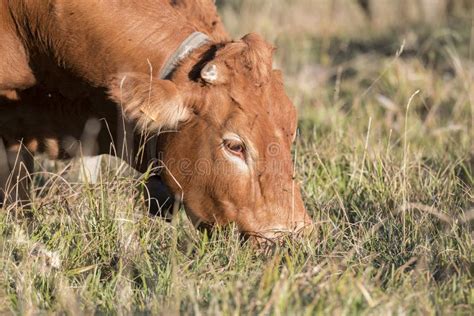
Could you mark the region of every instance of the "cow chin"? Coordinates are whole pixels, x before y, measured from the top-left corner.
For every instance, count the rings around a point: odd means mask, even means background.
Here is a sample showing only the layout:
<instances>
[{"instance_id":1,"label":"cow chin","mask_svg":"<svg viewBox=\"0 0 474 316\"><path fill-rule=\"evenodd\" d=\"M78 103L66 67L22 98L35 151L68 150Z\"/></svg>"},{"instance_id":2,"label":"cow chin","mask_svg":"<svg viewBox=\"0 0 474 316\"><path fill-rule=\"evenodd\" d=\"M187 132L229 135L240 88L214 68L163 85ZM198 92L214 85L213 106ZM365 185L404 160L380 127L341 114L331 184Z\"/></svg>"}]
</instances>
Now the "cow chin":
<instances>
[{"instance_id":1,"label":"cow chin","mask_svg":"<svg viewBox=\"0 0 474 316\"><path fill-rule=\"evenodd\" d=\"M196 210L191 207L190 207L188 203L184 203L184 207L187 216L195 228L196 228L201 231L204 231L211 232L215 225L213 222L202 219L195 211Z\"/></svg>"}]
</instances>

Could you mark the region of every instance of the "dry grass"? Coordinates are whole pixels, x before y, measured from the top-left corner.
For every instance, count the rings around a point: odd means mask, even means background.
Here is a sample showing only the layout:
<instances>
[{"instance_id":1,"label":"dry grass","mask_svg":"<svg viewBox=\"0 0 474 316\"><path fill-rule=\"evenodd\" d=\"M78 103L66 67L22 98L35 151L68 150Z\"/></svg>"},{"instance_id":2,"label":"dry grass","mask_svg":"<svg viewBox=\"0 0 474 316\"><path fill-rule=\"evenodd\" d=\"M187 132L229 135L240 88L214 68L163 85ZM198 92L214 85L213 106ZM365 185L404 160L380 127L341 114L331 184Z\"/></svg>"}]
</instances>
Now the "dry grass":
<instances>
[{"instance_id":1,"label":"dry grass","mask_svg":"<svg viewBox=\"0 0 474 316\"><path fill-rule=\"evenodd\" d=\"M369 21L352 1L274 0L270 1L232 0L220 4L224 19L233 34L243 34L250 30L261 32L278 46L275 63L285 71L288 90L300 110L300 133L296 146L298 175L303 182L304 200L316 224L313 235L275 248L268 254L257 253L248 244L241 244L233 228L220 231L210 237L196 232L182 213L171 225L145 214L137 179L106 171L99 185L75 184L71 175L45 173L46 168L58 171L58 166L38 165L35 187L38 191L29 215L14 207L0 213L0 305L4 310L22 313L99 311L125 313L144 311L160 314L178 313L209 314L440 314L472 314L474 305L472 221L474 217L473 190L474 45L473 11L457 9L433 23L414 13L404 19L389 10L376 11L376 20ZM387 21L388 26L380 26L381 21Z\"/></svg>"}]
</instances>

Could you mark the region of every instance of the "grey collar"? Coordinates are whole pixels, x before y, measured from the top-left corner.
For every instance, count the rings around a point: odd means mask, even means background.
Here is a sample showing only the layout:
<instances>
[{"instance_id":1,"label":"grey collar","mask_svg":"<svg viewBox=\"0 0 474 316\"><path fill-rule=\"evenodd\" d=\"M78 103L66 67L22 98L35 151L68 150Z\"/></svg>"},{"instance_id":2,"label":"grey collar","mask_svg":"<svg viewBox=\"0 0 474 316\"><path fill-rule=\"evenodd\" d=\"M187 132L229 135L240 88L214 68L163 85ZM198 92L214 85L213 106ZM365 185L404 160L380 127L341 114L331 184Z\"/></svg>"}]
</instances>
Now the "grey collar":
<instances>
[{"instance_id":1,"label":"grey collar","mask_svg":"<svg viewBox=\"0 0 474 316\"><path fill-rule=\"evenodd\" d=\"M209 42L209 38L206 34L199 32L194 32L185 39L177 49L170 57L162 68L159 75L159 79L167 79L170 75L176 68L180 62L190 55L191 52Z\"/></svg>"}]
</instances>

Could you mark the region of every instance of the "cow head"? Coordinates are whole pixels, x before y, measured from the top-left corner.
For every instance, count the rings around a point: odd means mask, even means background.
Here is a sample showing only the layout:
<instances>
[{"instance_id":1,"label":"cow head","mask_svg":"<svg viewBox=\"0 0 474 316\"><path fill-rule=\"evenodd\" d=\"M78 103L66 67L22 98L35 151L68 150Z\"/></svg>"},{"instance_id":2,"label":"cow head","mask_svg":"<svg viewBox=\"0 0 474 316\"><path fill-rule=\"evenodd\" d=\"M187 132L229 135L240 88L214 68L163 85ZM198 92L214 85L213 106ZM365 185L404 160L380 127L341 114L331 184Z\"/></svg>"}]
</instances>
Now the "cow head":
<instances>
[{"instance_id":1,"label":"cow head","mask_svg":"<svg viewBox=\"0 0 474 316\"><path fill-rule=\"evenodd\" d=\"M302 201L299 185L295 181L291 150L296 131L296 110L285 93L280 71L272 70L272 56L273 48L257 35L249 34L239 41L226 43L190 56L177 70L171 80L150 80L149 76L131 75L120 83L120 88L113 95L122 102L129 116L137 120L142 129L167 131L177 129L174 133L161 133L159 149L164 166L163 179L172 192L181 195L188 215L195 224L220 225L235 222L241 232L272 238L284 233L299 231L311 223Z\"/></svg>"}]
</instances>

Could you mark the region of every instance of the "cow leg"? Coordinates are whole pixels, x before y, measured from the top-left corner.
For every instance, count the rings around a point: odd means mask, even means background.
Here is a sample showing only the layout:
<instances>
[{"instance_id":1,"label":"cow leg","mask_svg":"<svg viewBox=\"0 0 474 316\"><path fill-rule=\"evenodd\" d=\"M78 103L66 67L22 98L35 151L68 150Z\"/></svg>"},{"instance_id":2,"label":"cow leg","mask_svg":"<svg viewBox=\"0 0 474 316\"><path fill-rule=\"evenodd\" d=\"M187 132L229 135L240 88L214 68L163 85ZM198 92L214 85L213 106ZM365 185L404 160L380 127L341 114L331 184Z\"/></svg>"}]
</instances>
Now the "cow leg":
<instances>
[{"instance_id":1,"label":"cow leg","mask_svg":"<svg viewBox=\"0 0 474 316\"><path fill-rule=\"evenodd\" d=\"M34 163L32 154L26 149L22 143L17 143L5 146L4 140L1 140L0 145L0 186L2 193L4 203L13 203L28 204L30 196L29 192L31 179L29 173L33 171Z\"/></svg>"}]
</instances>

